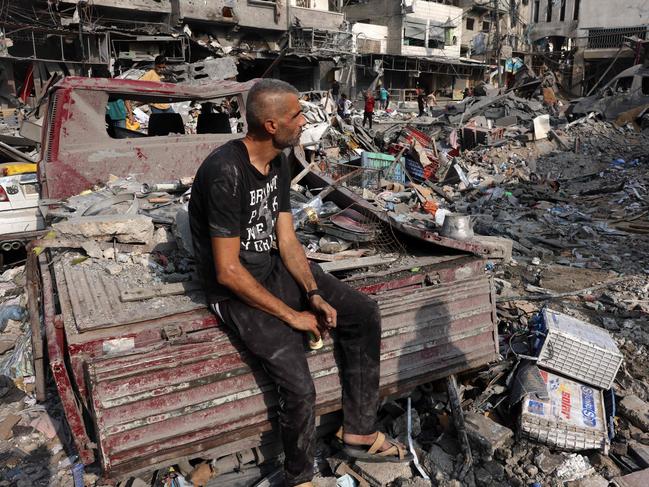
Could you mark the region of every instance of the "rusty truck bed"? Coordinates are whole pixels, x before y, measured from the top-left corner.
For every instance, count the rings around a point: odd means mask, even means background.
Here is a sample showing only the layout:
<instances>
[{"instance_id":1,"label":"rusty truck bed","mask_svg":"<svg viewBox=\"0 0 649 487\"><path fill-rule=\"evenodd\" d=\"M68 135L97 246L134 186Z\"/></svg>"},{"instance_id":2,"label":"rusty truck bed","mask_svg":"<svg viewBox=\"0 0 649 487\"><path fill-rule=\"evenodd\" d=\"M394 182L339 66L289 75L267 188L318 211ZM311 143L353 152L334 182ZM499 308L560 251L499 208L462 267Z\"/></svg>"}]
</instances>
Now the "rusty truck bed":
<instances>
[{"instance_id":1,"label":"rusty truck bed","mask_svg":"<svg viewBox=\"0 0 649 487\"><path fill-rule=\"evenodd\" d=\"M270 383L253 358L243 351L240 345L205 307L142 321L100 328L79 327L75 319L75 299L88 306L102 301L105 307L113 298L100 286L89 286L73 273L62 272L43 255L28 264L40 271L41 292L49 360L81 460L87 464L99 459L105 472L113 478L174 463L177 459L198 456L209 450L212 458L234 453L274 427L275 396ZM381 353L381 393L387 396L443 376L478 367L496 359L498 352L493 285L483 270L485 261L471 256L425 257L417 271L396 266L379 277L351 280L350 284L378 300L383 318ZM341 389L331 341L325 341L325 348L307 353L317 392L317 410L319 415L339 409Z\"/></svg>"}]
</instances>

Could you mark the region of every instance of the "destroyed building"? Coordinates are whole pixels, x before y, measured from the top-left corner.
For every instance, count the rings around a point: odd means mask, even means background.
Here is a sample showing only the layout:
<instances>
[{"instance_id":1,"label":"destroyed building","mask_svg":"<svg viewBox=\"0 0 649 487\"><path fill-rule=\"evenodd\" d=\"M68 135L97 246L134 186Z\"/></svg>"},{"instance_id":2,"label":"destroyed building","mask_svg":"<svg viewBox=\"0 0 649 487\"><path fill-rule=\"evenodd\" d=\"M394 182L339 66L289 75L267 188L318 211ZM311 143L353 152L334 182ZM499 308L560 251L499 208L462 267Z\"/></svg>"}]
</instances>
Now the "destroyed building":
<instances>
[{"instance_id":1,"label":"destroyed building","mask_svg":"<svg viewBox=\"0 0 649 487\"><path fill-rule=\"evenodd\" d=\"M333 69L340 69L352 51L352 36L345 26L340 2L324 0L309 0L236 2L229 0L206 2L187 0L172 1L142 0L134 1L106 0L82 1L62 0L50 1L31 0L24 2L8 2L0 38L0 63L3 73L0 91L5 106L12 107L38 99L44 86L52 74L106 76L117 75L133 67L149 68L156 55L164 55L172 66L232 55L239 63L237 76L240 81L259 77L266 72L295 84L301 90L328 88L333 78ZM189 74L199 79L205 77L200 66Z\"/></svg>"},{"instance_id":2,"label":"destroyed building","mask_svg":"<svg viewBox=\"0 0 649 487\"><path fill-rule=\"evenodd\" d=\"M439 90L450 95L457 90L463 90L471 79L475 83L483 78L484 65L477 61L460 59L460 46L463 33L462 9L452 4L448 5L444 2L424 1L407 1L397 2L382 0L370 0L366 2L349 2L345 9L345 13L349 21L386 26L388 35L385 54L369 54L359 53L359 62L367 73L375 72L376 66L380 67L384 75L384 83L397 100L407 100L414 99L414 89L420 86L430 92Z\"/></svg>"},{"instance_id":3,"label":"destroyed building","mask_svg":"<svg viewBox=\"0 0 649 487\"><path fill-rule=\"evenodd\" d=\"M527 31L529 25L530 3L501 0L496 1L474 0L461 0L457 3L463 10L463 17L464 27L461 44L462 56L489 62L496 65L495 59L499 56L502 61L516 56L523 59L529 50Z\"/></svg>"},{"instance_id":4,"label":"destroyed building","mask_svg":"<svg viewBox=\"0 0 649 487\"><path fill-rule=\"evenodd\" d=\"M646 6L644 2L637 0L626 1L620 4L597 0L586 2L578 0L568 0L559 3L548 0L534 0L530 25L530 39L534 46L538 57L559 75L561 84L564 89L576 96L584 96L611 79L615 74L638 63L640 51L639 43L646 39L649 22Z\"/></svg>"}]
</instances>

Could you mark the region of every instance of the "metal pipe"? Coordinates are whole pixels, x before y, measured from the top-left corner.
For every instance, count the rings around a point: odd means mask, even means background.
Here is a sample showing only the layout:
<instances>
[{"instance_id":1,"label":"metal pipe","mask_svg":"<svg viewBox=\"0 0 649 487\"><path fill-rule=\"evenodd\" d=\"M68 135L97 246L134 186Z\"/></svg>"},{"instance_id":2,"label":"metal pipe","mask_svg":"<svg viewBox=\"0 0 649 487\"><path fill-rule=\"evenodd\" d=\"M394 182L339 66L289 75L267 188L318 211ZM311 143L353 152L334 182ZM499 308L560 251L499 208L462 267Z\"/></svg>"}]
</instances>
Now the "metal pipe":
<instances>
[{"instance_id":1,"label":"metal pipe","mask_svg":"<svg viewBox=\"0 0 649 487\"><path fill-rule=\"evenodd\" d=\"M13 250L17 250L21 248L22 247L22 243L18 241L16 241L11 243L11 249Z\"/></svg>"},{"instance_id":2,"label":"metal pipe","mask_svg":"<svg viewBox=\"0 0 649 487\"><path fill-rule=\"evenodd\" d=\"M10 251L11 249L11 242L3 242L0 246L1 249L5 251Z\"/></svg>"}]
</instances>

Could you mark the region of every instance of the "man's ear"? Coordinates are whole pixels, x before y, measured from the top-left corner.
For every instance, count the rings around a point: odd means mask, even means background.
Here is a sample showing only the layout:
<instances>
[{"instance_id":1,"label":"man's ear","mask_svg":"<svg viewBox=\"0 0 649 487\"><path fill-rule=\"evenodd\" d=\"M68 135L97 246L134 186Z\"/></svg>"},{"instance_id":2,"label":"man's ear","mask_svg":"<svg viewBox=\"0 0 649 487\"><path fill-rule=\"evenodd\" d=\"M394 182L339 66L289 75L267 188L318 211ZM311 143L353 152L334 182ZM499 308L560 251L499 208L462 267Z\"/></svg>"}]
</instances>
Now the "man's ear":
<instances>
[{"instance_id":1,"label":"man's ear","mask_svg":"<svg viewBox=\"0 0 649 487\"><path fill-rule=\"evenodd\" d=\"M270 134L274 134L277 132L278 126L277 121L274 119L267 119L264 123L264 127L266 131Z\"/></svg>"}]
</instances>

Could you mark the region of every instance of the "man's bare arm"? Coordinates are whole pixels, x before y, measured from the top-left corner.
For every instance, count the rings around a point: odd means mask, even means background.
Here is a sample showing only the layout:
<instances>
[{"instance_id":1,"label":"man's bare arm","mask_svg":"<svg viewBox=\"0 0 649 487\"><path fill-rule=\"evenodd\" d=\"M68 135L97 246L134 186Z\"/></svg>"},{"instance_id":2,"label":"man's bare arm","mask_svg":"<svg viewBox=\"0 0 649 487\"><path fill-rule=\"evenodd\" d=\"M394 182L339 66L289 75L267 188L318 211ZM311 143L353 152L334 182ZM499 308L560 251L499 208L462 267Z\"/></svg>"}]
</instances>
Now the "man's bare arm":
<instances>
[{"instance_id":1,"label":"man's bare arm","mask_svg":"<svg viewBox=\"0 0 649 487\"><path fill-rule=\"evenodd\" d=\"M303 248L296 236L293 226L293 222L291 213L285 212L280 212L276 224L276 231L279 250L283 262L286 267L302 289L306 292L316 289L317 285L313 276Z\"/></svg>"},{"instance_id":2,"label":"man's bare arm","mask_svg":"<svg viewBox=\"0 0 649 487\"><path fill-rule=\"evenodd\" d=\"M293 225L293 221L291 213L285 212L280 212L276 224L276 230L277 240L281 258L287 269L302 289L306 292L317 289L317 284L314 278L302 246L296 236ZM317 313L322 319L322 324L328 327L336 327L337 313L322 297L316 295L310 298L310 303L311 309Z\"/></svg>"},{"instance_id":3,"label":"man's bare arm","mask_svg":"<svg viewBox=\"0 0 649 487\"><path fill-rule=\"evenodd\" d=\"M320 337L315 316L309 312L300 312L290 307L267 290L259 283L241 263L239 259L240 237L226 238L213 237L211 240L212 250L216 271L217 281L232 291L236 296L247 304L277 317L295 329L313 332L316 336Z\"/></svg>"}]
</instances>

